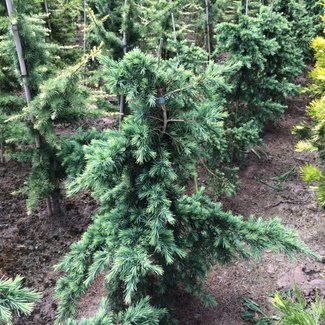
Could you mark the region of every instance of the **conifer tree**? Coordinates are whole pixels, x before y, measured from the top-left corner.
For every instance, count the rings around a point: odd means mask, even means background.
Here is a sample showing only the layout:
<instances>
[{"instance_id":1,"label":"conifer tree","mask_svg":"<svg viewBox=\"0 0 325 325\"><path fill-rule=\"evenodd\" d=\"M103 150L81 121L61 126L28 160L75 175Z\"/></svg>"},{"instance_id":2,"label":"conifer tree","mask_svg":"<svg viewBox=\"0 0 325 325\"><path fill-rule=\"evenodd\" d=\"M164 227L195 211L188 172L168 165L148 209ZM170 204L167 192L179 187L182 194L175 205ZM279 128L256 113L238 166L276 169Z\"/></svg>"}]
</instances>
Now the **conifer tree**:
<instances>
[{"instance_id":1,"label":"conifer tree","mask_svg":"<svg viewBox=\"0 0 325 325\"><path fill-rule=\"evenodd\" d=\"M257 17L241 16L238 24L232 23L224 23L219 25L216 31L218 47L216 54L227 53L228 59L223 63L237 65L237 69L228 76L233 86L232 90L227 97L227 110L229 114L227 125L233 148L232 152L235 157L239 157L248 148L257 144L259 140L259 134L266 123L278 121L283 115L286 105L287 96L296 92L298 87L294 85L294 80L303 71L303 56L301 50L297 47L288 22L284 17L276 13L270 15L269 9L265 7Z\"/></svg>"},{"instance_id":2,"label":"conifer tree","mask_svg":"<svg viewBox=\"0 0 325 325\"><path fill-rule=\"evenodd\" d=\"M82 118L102 116L102 113L94 107L92 109L93 103L89 99L89 93L87 89L81 86L79 70L84 64L79 64L63 71L56 76L43 83L40 89L39 95L35 96L29 106L25 107L22 114L16 115L14 119L27 120L29 116L34 116L34 121L33 126L38 131L42 138L42 148L38 150L25 151L25 155L33 161L32 169L25 187L21 190L28 195L27 207L30 212L33 209L41 198L51 196L52 212L55 216L62 213L60 206L60 182L65 176L65 171L62 166L60 156L61 140L55 131L55 124L73 123Z\"/></svg>"},{"instance_id":3,"label":"conifer tree","mask_svg":"<svg viewBox=\"0 0 325 325\"><path fill-rule=\"evenodd\" d=\"M57 323L61 323L75 315L78 300L86 291L99 273L105 273L105 286L108 292L102 307L93 319L81 321L79 324L105 323L170 324L165 308L169 306L166 297L178 284L182 284L186 291L197 294L207 303L212 303L211 297L203 293L203 286L206 274L214 263L226 264L238 258L258 257L266 249L286 253L291 256L296 252L311 253L298 239L295 232L286 228L277 220L265 221L252 217L247 220L223 211L220 203L215 203L205 195L203 187L193 194L189 194L186 188L199 160L206 155L205 147L214 147L222 155L223 131L222 93L227 90L219 67L211 63L203 73L197 75L181 66L176 68L173 60L159 60L138 50L130 51L119 63L103 57L107 83L112 92L127 94L126 99L132 113L124 119L120 132L112 130L106 132L106 138L95 140L85 148L86 166L70 185L70 192L75 193L84 188L90 189L94 197L100 201L101 209L94 217L94 221L79 241L72 246L71 251L56 268L66 273L57 283L57 293L59 300ZM70 320L66 324L78 324Z\"/></svg>"},{"instance_id":4,"label":"conifer tree","mask_svg":"<svg viewBox=\"0 0 325 325\"><path fill-rule=\"evenodd\" d=\"M320 17L324 13L323 4L322 0L304 0L308 14L313 16L313 24L315 28L317 35L321 34L323 27Z\"/></svg>"},{"instance_id":5,"label":"conifer tree","mask_svg":"<svg viewBox=\"0 0 325 325\"><path fill-rule=\"evenodd\" d=\"M297 46L299 46L303 52L305 56L305 60L307 61L311 60L312 55L310 49L310 43L312 39L316 36L318 31L319 25L315 25L314 15L309 11L307 11L306 5L304 1L300 0L299 1L293 0L277 0L274 6L274 10L284 15L291 25L292 35L295 38Z\"/></svg>"},{"instance_id":6,"label":"conifer tree","mask_svg":"<svg viewBox=\"0 0 325 325\"><path fill-rule=\"evenodd\" d=\"M136 4L133 0L121 0L110 2L105 2L98 0L88 0L88 5L92 12L92 16L90 17L92 21L88 35L88 41L90 46L97 46L102 42L104 42L104 50L115 59L123 57L125 49L131 49L137 46L140 38L140 33L137 18L139 14L138 8ZM123 37L125 34L125 40L123 44Z\"/></svg>"},{"instance_id":7,"label":"conifer tree","mask_svg":"<svg viewBox=\"0 0 325 325\"><path fill-rule=\"evenodd\" d=\"M18 2L12 19L16 19L23 50L23 56L28 74L26 78L29 90L27 103L22 112L10 117L9 121L19 121L28 125L30 132L35 134L39 140L36 143L36 148L27 143L19 152L14 155L17 159L32 161L31 171L21 192L27 194L27 208L30 212L41 199L47 198L48 215L61 215L59 182L64 174L58 154L60 146L60 141L55 132L55 124L73 121L86 116L97 116L99 112L89 110L87 90L80 85L79 78L80 63L59 73L57 71L57 62L59 58L59 47L47 41L48 32L45 26L44 15L27 15L30 2ZM19 133L11 141L19 144L22 140ZM82 66L89 60L85 57Z\"/></svg>"},{"instance_id":8,"label":"conifer tree","mask_svg":"<svg viewBox=\"0 0 325 325\"><path fill-rule=\"evenodd\" d=\"M80 15L80 0L72 0L68 1L58 0L53 0L49 1L44 1L44 9L47 14L46 20L49 31L49 39L54 43L58 44L64 48L60 52L60 67L63 68L69 64L75 64L81 56L81 48L78 44L77 33L79 27ZM45 2L47 2L47 11L46 9Z\"/></svg>"}]
</instances>

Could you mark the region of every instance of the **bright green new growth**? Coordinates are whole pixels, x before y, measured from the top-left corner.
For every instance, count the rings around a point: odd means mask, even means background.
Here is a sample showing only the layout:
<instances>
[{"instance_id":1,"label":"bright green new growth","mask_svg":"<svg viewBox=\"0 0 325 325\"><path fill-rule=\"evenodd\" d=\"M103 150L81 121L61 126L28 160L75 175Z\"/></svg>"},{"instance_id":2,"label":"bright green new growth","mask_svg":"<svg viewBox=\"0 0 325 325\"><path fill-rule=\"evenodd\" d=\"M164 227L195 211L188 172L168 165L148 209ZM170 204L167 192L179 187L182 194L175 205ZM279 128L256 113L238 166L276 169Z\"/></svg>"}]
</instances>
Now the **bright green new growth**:
<instances>
[{"instance_id":1,"label":"bright green new growth","mask_svg":"<svg viewBox=\"0 0 325 325\"><path fill-rule=\"evenodd\" d=\"M316 296L316 300L309 307L302 293L297 287L293 291L294 295L294 299L292 298L284 297L278 292L272 300L273 305L277 310L281 312L281 320L276 324L281 325L320 325L324 323L325 319L325 306L324 301L321 300L318 294Z\"/></svg>"},{"instance_id":2,"label":"bright green new growth","mask_svg":"<svg viewBox=\"0 0 325 325\"><path fill-rule=\"evenodd\" d=\"M41 300L41 294L29 289L22 287L22 283L23 277L18 276L14 279L0 279L0 324L8 325L12 325L14 315L20 316L21 315L30 315L34 307L34 303Z\"/></svg>"},{"instance_id":3,"label":"bright green new growth","mask_svg":"<svg viewBox=\"0 0 325 325\"><path fill-rule=\"evenodd\" d=\"M83 172L75 177L70 188L72 194L84 188L90 189L96 199L100 201L101 207L92 224L84 234L80 241L72 245L71 251L56 268L67 273L58 281L57 292L59 300L57 324L74 316L79 298L86 292L98 274L105 273L106 303L93 320L85 321L79 324L92 324L102 317L107 317L107 325L118 321L132 324L132 317L136 324L157 324L166 322L166 309L171 307L165 296L181 283L186 291L197 294L209 305L214 301L209 295L204 294L203 287L206 274L215 263L225 264L240 258L259 257L265 249L285 253L292 257L295 252L311 253L308 248L299 241L295 232L284 227L279 220L264 221L252 217L247 221L222 210L221 204L214 202L205 195L203 188L193 194L189 194L186 188L199 160L212 152L206 152L205 147L212 147L217 151L224 139L222 104L225 87L220 68L211 63L203 74L197 75L181 67L176 69L174 61L160 60L159 66L154 57L136 50L127 54L123 60L116 62L103 58L103 62L107 67L107 84L114 93L127 94L126 99L132 114L125 118L120 131L106 131L107 138L96 139L84 149L87 163ZM139 308L145 316L136 319ZM77 324L71 320L68 324Z\"/></svg>"},{"instance_id":4,"label":"bright green new growth","mask_svg":"<svg viewBox=\"0 0 325 325\"><path fill-rule=\"evenodd\" d=\"M315 98L311 103L307 111L308 115L312 118L313 122L312 126L300 125L295 128L294 132L304 138L297 145L297 151L313 151L319 153L320 163L321 167L325 159L325 86L324 82L325 72L325 39L319 36L314 39L312 43L312 47L315 51L316 64L313 71L310 73L313 83L310 87L310 89ZM313 185L313 189L315 190L318 200L322 206L325 206L325 174L322 168L317 168L307 164L302 170L303 178L309 185ZM325 16L323 16L323 21L325 20Z\"/></svg>"}]
</instances>

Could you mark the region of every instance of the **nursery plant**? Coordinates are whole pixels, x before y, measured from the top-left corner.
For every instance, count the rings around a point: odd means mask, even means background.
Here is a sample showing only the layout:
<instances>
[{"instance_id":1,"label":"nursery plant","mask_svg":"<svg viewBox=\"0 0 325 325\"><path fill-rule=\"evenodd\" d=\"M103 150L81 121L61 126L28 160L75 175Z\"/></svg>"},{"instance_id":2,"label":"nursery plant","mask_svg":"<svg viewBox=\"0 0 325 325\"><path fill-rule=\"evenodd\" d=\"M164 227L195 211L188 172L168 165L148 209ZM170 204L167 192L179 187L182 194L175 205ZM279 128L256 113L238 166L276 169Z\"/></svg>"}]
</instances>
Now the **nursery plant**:
<instances>
[{"instance_id":1,"label":"nursery plant","mask_svg":"<svg viewBox=\"0 0 325 325\"><path fill-rule=\"evenodd\" d=\"M171 293L180 285L188 292L198 295L208 305L215 301L203 291L203 285L207 273L215 263L226 264L240 258L258 257L266 249L278 252L284 252L290 256L297 252L312 254L306 246L299 241L295 232L286 228L276 219L264 221L253 216L246 220L223 210L221 204L209 199L202 187L195 191L188 186L199 160L208 154L203 150L207 144L222 153L222 144L224 140L222 100L226 86L221 74L220 67L212 63L199 76L181 67L176 67L173 60L161 60L137 50L128 53L118 63L103 56L102 61L106 67L107 81L113 93L124 93L131 112L123 121L120 131L113 130L107 131L107 138L94 140L84 148L86 165L82 172L74 178L70 186L70 193L74 194L83 189L89 189L100 204L100 209L93 217L93 221L79 242L72 245L71 250L57 266L64 274L57 284L57 296L60 301L56 323L62 323L74 317L77 309L78 301L91 285L99 274L104 274L105 279L103 284L107 289L102 306L94 318L79 322L83 324L103 323L108 324L124 323L151 324L162 324L171 323ZM77 324L78 322L70 320L66 324Z\"/></svg>"},{"instance_id":2,"label":"nursery plant","mask_svg":"<svg viewBox=\"0 0 325 325\"><path fill-rule=\"evenodd\" d=\"M271 15L268 6L264 8L256 18L241 14L239 23L222 23L216 28L217 42L216 56L227 55L222 64L237 66L237 68L226 75L233 90L227 94L227 105L226 109L229 115L226 121L230 142L234 143L231 151L232 159L240 159L245 151L259 143L260 134L266 124L270 122L277 122L282 118L286 107L286 100L287 96L297 93L298 87L294 84L295 78L304 70L302 50L296 46L296 41L288 21L281 15L275 12Z\"/></svg>"},{"instance_id":3,"label":"nursery plant","mask_svg":"<svg viewBox=\"0 0 325 325\"><path fill-rule=\"evenodd\" d=\"M23 76L27 101L25 107L19 112L9 117L7 121L16 123L18 121L28 126L30 134L34 134L36 144L26 141L24 146L20 146L20 150L11 155L18 160L32 161L31 171L23 187L20 191L27 195L27 209L30 213L41 199L46 199L48 215L62 215L60 200L60 181L65 175L59 157L60 139L56 132L55 126L60 123L75 122L82 118L98 116L99 112L89 99L89 92L80 82L80 71L90 58L96 55L99 49L94 49L90 54L85 56L80 62L59 72L58 67L60 49L57 45L48 41L48 32L45 26L44 15L28 15L28 2L25 7L20 2L11 16L11 20L16 22L22 47L22 59L27 71ZM22 144L21 132L13 136L10 141L17 144ZM15 52L12 51L12 62L18 66ZM11 35L7 34L7 40L11 39Z\"/></svg>"},{"instance_id":4,"label":"nursery plant","mask_svg":"<svg viewBox=\"0 0 325 325\"><path fill-rule=\"evenodd\" d=\"M315 36L319 30L319 25L315 23L315 19L314 12L318 9L319 16L321 13L321 8L316 6L317 1L314 1L314 7L312 12L309 4L309 8L307 8L307 4L305 1L285 0L275 0L274 10L282 14L289 21L291 28L292 32L292 36L296 41L296 46L300 48L303 52L305 57L305 61L308 62L312 59L312 54L310 50L310 42Z\"/></svg>"}]
</instances>

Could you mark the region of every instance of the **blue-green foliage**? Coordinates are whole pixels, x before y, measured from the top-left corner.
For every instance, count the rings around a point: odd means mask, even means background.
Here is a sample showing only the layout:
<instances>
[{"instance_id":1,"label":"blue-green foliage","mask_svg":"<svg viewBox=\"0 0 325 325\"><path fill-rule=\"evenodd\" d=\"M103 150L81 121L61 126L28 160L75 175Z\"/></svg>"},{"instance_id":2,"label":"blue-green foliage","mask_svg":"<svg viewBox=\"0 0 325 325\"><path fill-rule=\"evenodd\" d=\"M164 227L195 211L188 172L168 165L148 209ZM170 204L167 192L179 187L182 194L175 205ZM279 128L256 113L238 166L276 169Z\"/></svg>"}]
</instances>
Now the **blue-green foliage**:
<instances>
[{"instance_id":1,"label":"blue-green foliage","mask_svg":"<svg viewBox=\"0 0 325 325\"><path fill-rule=\"evenodd\" d=\"M320 18L324 13L323 1L321 0L304 0L306 7L307 13L312 16L312 21L314 28L316 34L319 35L322 33L323 29L323 25Z\"/></svg>"},{"instance_id":2,"label":"blue-green foliage","mask_svg":"<svg viewBox=\"0 0 325 325\"><path fill-rule=\"evenodd\" d=\"M57 324L74 316L79 298L85 293L99 273L106 273L104 284L107 289L106 304L92 320L83 321L79 324L94 324L105 316L107 324L117 321L133 324L162 324L167 322L165 307L170 307L164 296L180 283L188 292L195 293L207 303L212 303L211 298L203 293L203 286L206 274L215 263L226 264L238 258L258 257L265 248L278 252L284 252L291 256L296 252L310 252L298 239L294 231L286 229L278 220L264 221L252 217L247 221L222 210L221 204L214 202L205 195L203 188L191 195L187 193L185 186L199 161L208 155L206 148L212 147L219 156L223 154L225 139L223 125L224 115L222 111L223 93L227 91L220 69L213 63L203 73L195 76L191 71L175 67L174 61L161 60L159 65L154 57L136 50L129 53L119 63L103 58L103 62L107 67L107 86L114 92L127 94L126 99L130 106L131 114L125 118L120 131L107 131L106 138L94 140L84 148L86 163L85 170L70 183L70 192L75 193L83 189L89 189L102 206L94 218L94 222L84 234L79 242L73 244L70 252L56 268L66 273L57 284L57 294L59 301ZM138 319L137 310L144 314ZM66 324L78 324L72 320Z\"/></svg>"},{"instance_id":3,"label":"blue-green foliage","mask_svg":"<svg viewBox=\"0 0 325 325\"><path fill-rule=\"evenodd\" d=\"M67 136L62 139L61 148L59 155L62 161L62 165L63 165L69 178L73 179L80 175L84 170L86 163L84 150L84 146L90 145L92 140L108 140L110 132L99 132L94 128L84 131L80 128L78 128L76 134L71 136Z\"/></svg>"}]
</instances>

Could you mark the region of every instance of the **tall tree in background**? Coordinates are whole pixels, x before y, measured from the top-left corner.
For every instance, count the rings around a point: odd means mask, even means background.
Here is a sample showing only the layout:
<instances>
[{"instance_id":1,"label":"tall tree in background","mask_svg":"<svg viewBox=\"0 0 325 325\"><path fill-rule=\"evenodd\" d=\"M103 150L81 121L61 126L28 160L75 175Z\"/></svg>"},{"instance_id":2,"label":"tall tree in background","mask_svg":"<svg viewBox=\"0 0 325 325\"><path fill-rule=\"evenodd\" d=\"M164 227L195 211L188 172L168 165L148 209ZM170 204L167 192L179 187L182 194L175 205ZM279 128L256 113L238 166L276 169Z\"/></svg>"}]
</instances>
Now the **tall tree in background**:
<instances>
[{"instance_id":1,"label":"tall tree in background","mask_svg":"<svg viewBox=\"0 0 325 325\"><path fill-rule=\"evenodd\" d=\"M323 25L320 18L323 15L324 11L323 1L321 0L304 0L308 14L308 15L312 15L312 19L314 28L317 35L321 34L323 30Z\"/></svg>"},{"instance_id":2,"label":"tall tree in background","mask_svg":"<svg viewBox=\"0 0 325 325\"><path fill-rule=\"evenodd\" d=\"M289 94L297 93L297 86L293 84L295 79L304 69L302 51L298 48L289 23L282 15L275 13L271 16L267 7L257 17L241 16L239 24L225 23L219 25L216 31L218 48L216 54L222 55L226 53L228 57L223 63L237 65L237 69L228 76L233 87L231 92L227 95L227 111L229 115L226 124L229 129L230 142L234 142L233 153L233 158L241 156L246 149L258 143L259 134L267 122L276 122L283 116L286 105L286 99Z\"/></svg>"},{"instance_id":3,"label":"tall tree in background","mask_svg":"<svg viewBox=\"0 0 325 325\"><path fill-rule=\"evenodd\" d=\"M68 64L75 64L79 59L82 54L80 44L78 44L78 33L80 30L80 0L71 0L67 1L61 0L52 0L47 2L48 11L48 17L46 17L47 25L49 29L49 34L51 42L61 45L62 49L60 52L61 62L61 68L64 68Z\"/></svg>"},{"instance_id":4,"label":"tall tree in background","mask_svg":"<svg viewBox=\"0 0 325 325\"><path fill-rule=\"evenodd\" d=\"M88 34L88 41L90 46L98 45L100 42L104 42L104 52L111 56L115 59L122 58L126 49L132 49L140 44L140 31L137 23L138 19L137 17L139 13L137 6L133 0L120 0L105 2L98 0L89 0L87 3L94 16L89 18L93 21ZM123 42L123 37L126 40Z\"/></svg>"}]
</instances>

